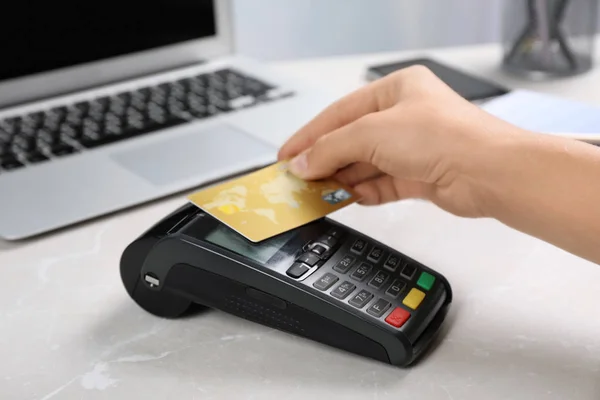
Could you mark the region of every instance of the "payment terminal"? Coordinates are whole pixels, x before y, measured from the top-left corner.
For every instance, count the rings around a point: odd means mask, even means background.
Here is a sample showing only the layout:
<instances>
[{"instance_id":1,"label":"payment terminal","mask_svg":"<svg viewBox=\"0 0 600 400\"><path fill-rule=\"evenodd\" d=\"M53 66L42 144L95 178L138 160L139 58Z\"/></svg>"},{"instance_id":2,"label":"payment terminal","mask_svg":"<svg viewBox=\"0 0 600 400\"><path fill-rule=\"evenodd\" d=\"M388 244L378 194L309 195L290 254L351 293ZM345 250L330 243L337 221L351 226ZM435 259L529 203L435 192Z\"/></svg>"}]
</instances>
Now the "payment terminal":
<instances>
[{"instance_id":1,"label":"payment terminal","mask_svg":"<svg viewBox=\"0 0 600 400\"><path fill-rule=\"evenodd\" d=\"M132 299L144 310L160 317L174 318L183 315L194 304L218 310L286 332L308 338L330 346L397 366L409 366L426 350L443 322L452 300L452 290L444 276L409 257L365 235L326 217L258 243L251 242L192 204L186 204L161 220L127 246L122 255L120 269L123 284Z\"/></svg>"}]
</instances>

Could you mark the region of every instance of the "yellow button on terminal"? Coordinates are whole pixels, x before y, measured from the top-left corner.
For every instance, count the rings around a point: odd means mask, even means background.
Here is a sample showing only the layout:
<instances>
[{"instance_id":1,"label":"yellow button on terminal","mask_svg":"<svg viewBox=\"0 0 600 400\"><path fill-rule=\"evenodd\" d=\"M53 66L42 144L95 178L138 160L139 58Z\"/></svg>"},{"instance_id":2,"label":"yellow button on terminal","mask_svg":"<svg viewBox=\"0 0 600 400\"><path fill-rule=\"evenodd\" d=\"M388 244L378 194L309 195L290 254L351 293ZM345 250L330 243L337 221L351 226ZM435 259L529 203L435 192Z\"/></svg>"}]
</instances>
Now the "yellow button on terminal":
<instances>
[{"instance_id":1,"label":"yellow button on terminal","mask_svg":"<svg viewBox=\"0 0 600 400\"><path fill-rule=\"evenodd\" d=\"M425 297L425 293L416 288L412 288L408 294L403 300L403 304L412 309L417 309L420 304L424 298Z\"/></svg>"}]
</instances>

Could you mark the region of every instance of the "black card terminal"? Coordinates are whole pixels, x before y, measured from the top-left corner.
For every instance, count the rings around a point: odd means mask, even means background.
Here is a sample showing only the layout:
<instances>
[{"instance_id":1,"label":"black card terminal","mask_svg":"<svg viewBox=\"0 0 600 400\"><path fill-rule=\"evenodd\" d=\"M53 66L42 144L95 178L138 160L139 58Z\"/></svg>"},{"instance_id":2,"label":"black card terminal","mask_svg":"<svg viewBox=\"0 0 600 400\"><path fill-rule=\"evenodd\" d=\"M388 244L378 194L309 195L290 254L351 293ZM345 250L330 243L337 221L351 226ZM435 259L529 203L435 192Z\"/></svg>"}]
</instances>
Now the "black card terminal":
<instances>
[{"instance_id":1,"label":"black card terminal","mask_svg":"<svg viewBox=\"0 0 600 400\"><path fill-rule=\"evenodd\" d=\"M409 257L355 230L327 218L322 219L255 244L189 203L162 219L128 246L123 252L120 268L123 283L131 298L144 310L161 317L174 318L185 314L193 304L220 310L279 330L298 335L363 356L398 366L407 366L413 363L428 347L444 320L452 300L452 289L444 276Z\"/></svg>"}]
</instances>

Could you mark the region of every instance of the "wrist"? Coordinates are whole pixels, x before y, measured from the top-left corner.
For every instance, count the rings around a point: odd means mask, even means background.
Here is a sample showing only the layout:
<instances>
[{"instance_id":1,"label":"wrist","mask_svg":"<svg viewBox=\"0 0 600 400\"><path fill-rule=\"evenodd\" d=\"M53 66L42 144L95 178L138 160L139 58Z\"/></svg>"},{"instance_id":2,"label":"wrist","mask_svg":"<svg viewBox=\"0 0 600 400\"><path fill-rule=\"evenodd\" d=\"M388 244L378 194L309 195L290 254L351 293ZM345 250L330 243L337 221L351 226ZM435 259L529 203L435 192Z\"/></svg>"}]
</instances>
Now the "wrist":
<instances>
[{"instance_id":1,"label":"wrist","mask_svg":"<svg viewBox=\"0 0 600 400\"><path fill-rule=\"evenodd\" d=\"M574 140L549 135L527 132L510 140L504 141L497 149L498 156L494 158L487 170L487 183L482 179L479 184L485 197L484 203L487 216L495 219L508 226L595 262L600 262L599 242L600 234L600 213L595 211L600 200L600 190L595 183L600 181L600 151L594 146ZM496 163L503 160L502 164Z\"/></svg>"},{"instance_id":2,"label":"wrist","mask_svg":"<svg viewBox=\"0 0 600 400\"><path fill-rule=\"evenodd\" d=\"M471 132L467 140L462 141L460 151L454 151L453 169L466 185L473 203L477 209L475 214L480 217L500 219L505 213L514 208L513 203L519 202L521 196L527 188L532 186L532 176L539 174L539 164L534 159L534 155L543 151L540 142L545 138L538 134L496 121L492 121L486 125L486 132Z\"/></svg>"},{"instance_id":3,"label":"wrist","mask_svg":"<svg viewBox=\"0 0 600 400\"><path fill-rule=\"evenodd\" d=\"M540 133L520 130L516 130L504 136L491 141L479 154L479 162L472 165L473 189L481 202L484 215L512 225L525 223L529 220L536 221L553 218L562 218L566 221L572 220L575 210L583 206L582 197L592 197L593 193L588 193L588 188L596 186L589 183L600 179L600 163L598 149L582 142Z\"/></svg>"},{"instance_id":4,"label":"wrist","mask_svg":"<svg viewBox=\"0 0 600 400\"><path fill-rule=\"evenodd\" d=\"M534 161L535 157L540 157L541 146L533 144L540 141L535 134L525 131L515 131L512 135L492 141L483 154L482 167L478 169L475 181L477 192L481 197L482 206L485 216L502 221L508 214L516 212L517 206L528 196L525 192L536 185L534 176L539 174L538 170L541 166L539 161Z\"/></svg>"}]
</instances>

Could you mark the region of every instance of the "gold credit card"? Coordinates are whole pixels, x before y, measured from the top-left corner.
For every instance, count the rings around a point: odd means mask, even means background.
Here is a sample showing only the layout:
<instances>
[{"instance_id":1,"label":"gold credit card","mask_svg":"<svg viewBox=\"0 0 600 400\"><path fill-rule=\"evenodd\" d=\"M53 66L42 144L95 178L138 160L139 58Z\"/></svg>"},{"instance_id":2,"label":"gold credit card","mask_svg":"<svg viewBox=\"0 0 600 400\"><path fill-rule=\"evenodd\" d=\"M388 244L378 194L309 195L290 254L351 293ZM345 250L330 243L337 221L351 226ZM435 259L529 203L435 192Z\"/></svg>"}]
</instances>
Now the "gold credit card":
<instances>
[{"instance_id":1,"label":"gold credit card","mask_svg":"<svg viewBox=\"0 0 600 400\"><path fill-rule=\"evenodd\" d=\"M305 181L288 172L287 162L279 162L267 167L230 181L210 187L192 194L187 197L195 205L251 241L258 242L314 221L357 201L356 193L349 187L332 180Z\"/></svg>"}]
</instances>

